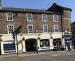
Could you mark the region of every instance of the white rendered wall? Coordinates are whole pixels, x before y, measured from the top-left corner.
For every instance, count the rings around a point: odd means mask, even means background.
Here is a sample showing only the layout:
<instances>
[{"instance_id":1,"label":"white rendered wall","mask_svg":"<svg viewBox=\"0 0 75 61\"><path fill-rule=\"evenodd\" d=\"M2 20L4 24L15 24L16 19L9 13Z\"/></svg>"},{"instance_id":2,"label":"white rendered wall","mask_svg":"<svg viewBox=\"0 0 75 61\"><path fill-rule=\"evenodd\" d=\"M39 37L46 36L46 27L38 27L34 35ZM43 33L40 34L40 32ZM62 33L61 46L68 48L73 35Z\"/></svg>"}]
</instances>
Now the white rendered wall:
<instances>
[{"instance_id":1,"label":"white rendered wall","mask_svg":"<svg viewBox=\"0 0 75 61\"><path fill-rule=\"evenodd\" d=\"M17 40L19 44L18 45L18 51L21 52L26 52L25 42L26 39L30 39L33 38L37 40L37 43L40 51L41 50L53 49L53 39L56 38L62 38L62 33L61 32L57 32L55 33L41 33L33 34L35 33L30 34L26 34L20 35L17 36ZM40 46L40 40L43 39L49 39L50 45L49 47L43 47L46 49L42 49ZM2 39L3 41L12 40L13 40L12 35L13 34L3 34ZM4 54L3 47L3 43L5 42L1 42L1 50L2 54ZM64 47L64 40L62 40L62 43ZM25 39L25 40L22 40L23 36ZM38 39L38 35L40 39L39 41ZM16 53L17 51L17 45L16 47ZM53 38L51 40L51 35ZM40 35L39 36L39 34L40 34ZM20 43L20 41L21 41L21 42Z\"/></svg>"}]
</instances>

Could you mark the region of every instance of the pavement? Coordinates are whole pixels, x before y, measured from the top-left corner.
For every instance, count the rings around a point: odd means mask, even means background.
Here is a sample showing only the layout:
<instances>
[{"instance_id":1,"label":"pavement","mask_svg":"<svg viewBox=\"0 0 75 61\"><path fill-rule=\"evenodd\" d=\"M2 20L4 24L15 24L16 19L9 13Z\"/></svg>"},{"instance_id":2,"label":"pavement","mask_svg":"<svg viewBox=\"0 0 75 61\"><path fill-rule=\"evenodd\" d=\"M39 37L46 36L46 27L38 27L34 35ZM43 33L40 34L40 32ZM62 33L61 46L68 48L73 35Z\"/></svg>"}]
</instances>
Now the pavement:
<instances>
[{"instance_id":1,"label":"pavement","mask_svg":"<svg viewBox=\"0 0 75 61\"><path fill-rule=\"evenodd\" d=\"M31 52L21 53L17 55L18 54L13 54L11 53L7 55L1 55L0 58L2 56L3 57L16 56L24 57L25 56L32 56L41 55L45 55L54 56L58 56L71 55L75 55L75 50L71 51L46 51L38 52L38 55L37 52Z\"/></svg>"},{"instance_id":2,"label":"pavement","mask_svg":"<svg viewBox=\"0 0 75 61\"><path fill-rule=\"evenodd\" d=\"M75 61L75 51L47 51L45 52L40 52L37 54L36 52L32 52L19 54L18 55L16 54L2 55L0 57L0 61Z\"/></svg>"}]
</instances>

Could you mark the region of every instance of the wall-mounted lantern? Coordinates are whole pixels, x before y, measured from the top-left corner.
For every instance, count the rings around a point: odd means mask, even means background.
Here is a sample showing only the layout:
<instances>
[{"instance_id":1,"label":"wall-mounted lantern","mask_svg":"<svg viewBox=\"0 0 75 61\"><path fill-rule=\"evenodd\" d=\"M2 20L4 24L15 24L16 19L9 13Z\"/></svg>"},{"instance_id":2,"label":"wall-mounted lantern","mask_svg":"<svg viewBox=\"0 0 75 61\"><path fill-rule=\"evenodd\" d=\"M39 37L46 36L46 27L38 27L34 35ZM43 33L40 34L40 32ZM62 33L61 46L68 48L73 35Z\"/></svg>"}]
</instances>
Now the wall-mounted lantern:
<instances>
[{"instance_id":1,"label":"wall-mounted lantern","mask_svg":"<svg viewBox=\"0 0 75 61\"><path fill-rule=\"evenodd\" d=\"M0 42L2 41L2 37L1 39L2 35L0 35Z\"/></svg>"},{"instance_id":2,"label":"wall-mounted lantern","mask_svg":"<svg viewBox=\"0 0 75 61\"><path fill-rule=\"evenodd\" d=\"M38 34L38 40L40 40L40 36L39 38L40 34Z\"/></svg>"},{"instance_id":3,"label":"wall-mounted lantern","mask_svg":"<svg viewBox=\"0 0 75 61\"><path fill-rule=\"evenodd\" d=\"M53 39L52 35L51 38L52 39Z\"/></svg>"},{"instance_id":4,"label":"wall-mounted lantern","mask_svg":"<svg viewBox=\"0 0 75 61\"><path fill-rule=\"evenodd\" d=\"M25 40L25 37L23 37L22 40Z\"/></svg>"}]
</instances>

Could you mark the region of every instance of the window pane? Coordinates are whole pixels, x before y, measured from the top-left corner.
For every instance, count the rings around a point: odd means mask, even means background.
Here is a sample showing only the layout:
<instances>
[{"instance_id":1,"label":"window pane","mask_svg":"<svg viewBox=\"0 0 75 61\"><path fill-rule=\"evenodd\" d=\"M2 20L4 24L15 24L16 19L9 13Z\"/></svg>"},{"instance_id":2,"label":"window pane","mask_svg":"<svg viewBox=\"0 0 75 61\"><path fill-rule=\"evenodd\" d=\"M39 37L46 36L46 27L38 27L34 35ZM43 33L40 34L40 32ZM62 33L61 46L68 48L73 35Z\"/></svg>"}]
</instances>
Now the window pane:
<instances>
[{"instance_id":1,"label":"window pane","mask_svg":"<svg viewBox=\"0 0 75 61\"><path fill-rule=\"evenodd\" d=\"M8 20L12 20L12 17L8 17Z\"/></svg>"}]
</instances>

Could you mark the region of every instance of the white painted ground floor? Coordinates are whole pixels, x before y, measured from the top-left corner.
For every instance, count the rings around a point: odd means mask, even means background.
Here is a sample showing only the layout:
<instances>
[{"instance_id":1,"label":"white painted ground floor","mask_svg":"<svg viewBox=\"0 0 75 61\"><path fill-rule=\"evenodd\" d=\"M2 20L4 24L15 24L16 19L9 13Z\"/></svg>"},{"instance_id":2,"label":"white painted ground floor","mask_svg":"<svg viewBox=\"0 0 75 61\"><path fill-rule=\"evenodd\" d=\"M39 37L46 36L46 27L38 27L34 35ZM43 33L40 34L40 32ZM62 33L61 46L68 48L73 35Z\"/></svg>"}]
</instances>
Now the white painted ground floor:
<instances>
[{"instance_id":1,"label":"white painted ground floor","mask_svg":"<svg viewBox=\"0 0 75 61\"><path fill-rule=\"evenodd\" d=\"M0 37L2 41L1 42L1 54L18 53L16 52L20 53L27 52L35 51L39 50L37 51L49 50L58 49L67 48L65 49L70 48L72 48L71 35L71 33L65 34L61 32L57 32L55 33L41 33L27 34L21 34L17 35L17 40L15 37L15 41L12 37L12 34L0 34L3 36Z\"/></svg>"}]
</instances>

